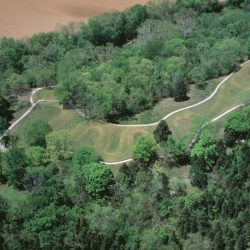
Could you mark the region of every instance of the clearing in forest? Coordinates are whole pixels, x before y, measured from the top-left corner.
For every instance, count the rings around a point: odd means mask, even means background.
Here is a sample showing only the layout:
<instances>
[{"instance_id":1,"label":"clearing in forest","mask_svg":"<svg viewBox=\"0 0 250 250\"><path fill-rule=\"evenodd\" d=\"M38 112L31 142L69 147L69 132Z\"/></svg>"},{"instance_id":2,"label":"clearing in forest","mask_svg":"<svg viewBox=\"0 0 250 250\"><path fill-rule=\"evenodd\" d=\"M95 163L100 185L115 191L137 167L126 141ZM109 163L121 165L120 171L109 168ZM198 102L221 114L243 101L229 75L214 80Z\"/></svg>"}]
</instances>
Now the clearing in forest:
<instances>
[{"instance_id":1,"label":"clearing in forest","mask_svg":"<svg viewBox=\"0 0 250 250\"><path fill-rule=\"evenodd\" d=\"M49 102L39 103L29 116L21 122L18 126L14 128L13 133L17 134L22 142L22 137L20 129L23 125L33 119L43 119L47 120L54 130L66 129L69 130L74 140L74 148L86 144L93 146L97 153L106 161L112 162L117 161L124 160L131 157L131 149L134 142L139 135L146 134L151 134L155 127L117 127L111 124L87 121L82 118L78 113L72 110L65 110L57 103L52 90L43 90L38 93L36 98L50 100ZM199 125L210 120L237 105L242 103L250 97L250 62L241 68L238 72L225 82L211 100L199 106L178 113L167 119L168 124L176 137L180 137L188 133L194 126L194 124ZM145 112L152 112L153 116L156 120L172 111L198 102L206 98L214 89L219 80L215 80L210 82L206 90L200 90L192 89L190 93L191 97L189 101L181 103L177 103L170 99L163 100L151 111ZM149 121L148 115L146 115L146 121ZM220 121L218 124L223 125Z\"/></svg>"}]
</instances>

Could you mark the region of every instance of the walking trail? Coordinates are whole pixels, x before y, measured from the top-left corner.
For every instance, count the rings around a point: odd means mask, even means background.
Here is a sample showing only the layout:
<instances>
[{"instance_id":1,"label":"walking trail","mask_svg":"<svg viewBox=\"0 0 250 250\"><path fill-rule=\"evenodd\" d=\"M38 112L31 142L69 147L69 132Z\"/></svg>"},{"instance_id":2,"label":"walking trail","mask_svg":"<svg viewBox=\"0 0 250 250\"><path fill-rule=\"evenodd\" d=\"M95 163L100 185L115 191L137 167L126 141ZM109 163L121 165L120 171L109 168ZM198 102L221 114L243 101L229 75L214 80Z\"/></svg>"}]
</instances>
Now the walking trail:
<instances>
[{"instance_id":1,"label":"walking trail","mask_svg":"<svg viewBox=\"0 0 250 250\"><path fill-rule=\"evenodd\" d=\"M17 125L30 113L32 112L32 111L36 106L39 102L47 101L43 99L36 101L38 102L34 102L34 98L33 100L35 94L42 89L44 88L37 88L33 90L30 97L30 103L31 105L29 109L15 121L11 124L11 125L6 131L0 138L0 141L2 140L4 136L5 136ZM5 148L5 146L0 142L0 150L4 150Z\"/></svg>"},{"instance_id":2,"label":"walking trail","mask_svg":"<svg viewBox=\"0 0 250 250\"><path fill-rule=\"evenodd\" d=\"M113 126L120 127L146 127L155 126L159 124L162 120L167 120L167 119L175 114L191 108L199 106L213 98L223 84L236 73L234 72L233 72L222 80L211 94L211 95L206 98L203 100L195 104L179 109L176 110L168 114L158 121L154 122L155 123L143 124L112 124ZM30 97L30 101L31 107L21 116L13 123L11 125L6 131L0 138L0 142L4 136L8 133L17 125L36 107L39 102L46 102L47 100L42 99L35 102L34 101L34 97L36 93L44 88L44 87L40 88L37 88L33 90ZM203 128L210 123L215 122L236 109L244 105L245 104L242 104L235 106L225 112L214 118L209 122L208 122L201 127ZM107 165L116 165L126 163L133 161L134 160L130 158L125 160L113 162L107 162L103 161L102 163L106 164ZM4 150L5 146L4 145L0 143L0 150ZM250 60L247 61L240 65L241 67L250 62Z\"/></svg>"}]
</instances>

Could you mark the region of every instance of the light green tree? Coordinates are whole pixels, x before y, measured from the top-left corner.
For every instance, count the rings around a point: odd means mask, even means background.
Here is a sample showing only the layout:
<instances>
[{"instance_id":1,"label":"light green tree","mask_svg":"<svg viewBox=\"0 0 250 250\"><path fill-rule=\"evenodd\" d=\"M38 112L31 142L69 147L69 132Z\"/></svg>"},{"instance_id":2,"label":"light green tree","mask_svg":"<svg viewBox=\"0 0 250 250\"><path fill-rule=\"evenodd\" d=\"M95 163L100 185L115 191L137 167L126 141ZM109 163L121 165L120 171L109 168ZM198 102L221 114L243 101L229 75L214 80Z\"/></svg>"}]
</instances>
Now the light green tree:
<instances>
[{"instance_id":1,"label":"light green tree","mask_svg":"<svg viewBox=\"0 0 250 250\"><path fill-rule=\"evenodd\" d=\"M152 138L148 136L140 136L137 140L133 147L132 152L133 159L144 165L146 165L152 163L157 157L157 148L156 144Z\"/></svg>"},{"instance_id":2,"label":"light green tree","mask_svg":"<svg viewBox=\"0 0 250 250\"><path fill-rule=\"evenodd\" d=\"M215 162L215 158L217 157L219 152L217 152L216 147L216 142L212 136L208 131L209 130L203 130L201 133L201 134L198 141L193 148L191 152L191 157L204 157L209 168L211 168Z\"/></svg>"},{"instance_id":3,"label":"light green tree","mask_svg":"<svg viewBox=\"0 0 250 250\"><path fill-rule=\"evenodd\" d=\"M55 131L51 133L46 136L46 149L49 156L52 162L58 162L63 161L69 159L71 155L72 141L71 137L68 131L64 130L59 130L61 131Z\"/></svg>"},{"instance_id":4,"label":"light green tree","mask_svg":"<svg viewBox=\"0 0 250 250\"><path fill-rule=\"evenodd\" d=\"M32 167L37 166L43 166L45 164L46 160L46 150L43 148L39 146L34 146L36 147L30 147L26 150L25 155L26 153L27 160Z\"/></svg>"},{"instance_id":5,"label":"light green tree","mask_svg":"<svg viewBox=\"0 0 250 250\"><path fill-rule=\"evenodd\" d=\"M98 198L105 197L103 196L108 195L108 187L114 183L113 175L110 169L107 168L104 164L98 163L91 163L84 166L84 176L86 180L86 184L85 188L88 193L92 196Z\"/></svg>"}]
</instances>

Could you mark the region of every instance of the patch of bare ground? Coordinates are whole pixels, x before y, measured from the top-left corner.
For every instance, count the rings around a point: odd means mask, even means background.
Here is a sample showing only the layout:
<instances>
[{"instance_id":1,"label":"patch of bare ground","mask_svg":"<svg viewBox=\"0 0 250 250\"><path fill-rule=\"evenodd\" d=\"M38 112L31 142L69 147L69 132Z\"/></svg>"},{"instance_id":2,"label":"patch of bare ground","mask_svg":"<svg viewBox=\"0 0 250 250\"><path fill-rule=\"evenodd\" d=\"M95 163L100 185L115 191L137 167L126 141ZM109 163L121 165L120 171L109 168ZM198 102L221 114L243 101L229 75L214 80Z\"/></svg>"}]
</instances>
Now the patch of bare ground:
<instances>
[{"instance_id":1,"label":"patch of bare ground","mask_svg":"<svg viewBox=\"0 0 250 250\"><path fill-rule=\"evenodd\" d=\"M93 1L89 0L37 0L0 0L0 37L5 36L19 38L27 37L35 33L55 30L54 29L59 25L65 25L73 21L79 22L80 21L87 21L89 17L94 16L103 12L118 10L122 10L136 4L146 4L148 0L97 0Z\"/></svg>"}]
</instances>

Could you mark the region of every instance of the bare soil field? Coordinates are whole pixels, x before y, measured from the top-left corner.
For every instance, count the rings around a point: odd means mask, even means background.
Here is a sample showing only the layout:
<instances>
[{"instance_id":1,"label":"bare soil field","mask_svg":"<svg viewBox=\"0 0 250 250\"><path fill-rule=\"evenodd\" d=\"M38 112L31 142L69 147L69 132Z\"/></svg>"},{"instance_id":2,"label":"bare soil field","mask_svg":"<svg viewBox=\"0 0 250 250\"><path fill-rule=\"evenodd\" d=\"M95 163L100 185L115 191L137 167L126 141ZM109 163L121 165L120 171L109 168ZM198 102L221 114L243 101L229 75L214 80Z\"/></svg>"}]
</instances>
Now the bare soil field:
<instances>
[{"instance_id":1,"label":"bare soil field","mask_svg":"<svg viewBox=\"0 0 250 250\"><path fill-rule=\"evenodd\" d=\"M72 21L87 21L88 17L94 16L100 13L115 10L122 10L136 4L144 4L148 2L148 0L79 0L0 0L0 37L6 36L10 37L21 38L26 37L38 32L55 30L58 25L64 25Z\"/></svg>"}]
</instances>

